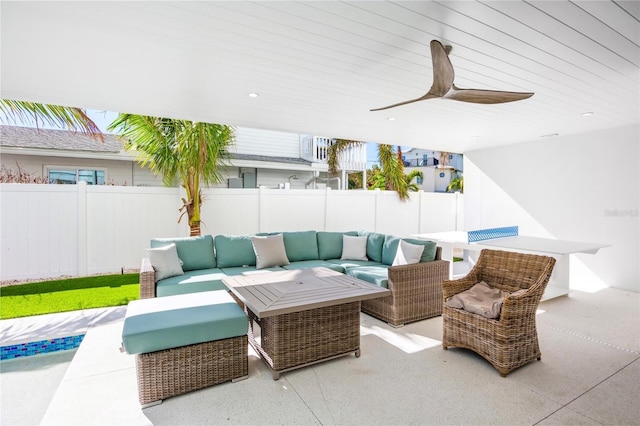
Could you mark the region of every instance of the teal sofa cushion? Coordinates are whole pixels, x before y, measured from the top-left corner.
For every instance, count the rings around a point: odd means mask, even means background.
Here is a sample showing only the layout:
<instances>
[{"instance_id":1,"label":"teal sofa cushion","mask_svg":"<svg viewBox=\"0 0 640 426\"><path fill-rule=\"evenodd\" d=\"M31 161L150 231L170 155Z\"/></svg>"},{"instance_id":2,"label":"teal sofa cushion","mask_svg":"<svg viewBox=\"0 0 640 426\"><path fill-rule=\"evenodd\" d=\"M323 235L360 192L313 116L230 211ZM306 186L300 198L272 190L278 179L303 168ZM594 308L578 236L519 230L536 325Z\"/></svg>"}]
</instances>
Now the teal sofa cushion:
<instances>
[{"instance_id":1,"label":"teal sofa cushion","mask_svg":"<svg viewBox=\"0 0 640 426\"><path fill-rule=\"evenodd\" d=\"M170 238L155 238L150 240L150 247L155 248L162 247L175 242L178 255L183 264L182 265L183 271L214 268L216 267L216 259L214 255L214 247L213 238L210 234L196 237Z\"/></svg>"},{"instance_id":2,"label":"teal sofa cushion","mask_svg":"<svg viewBox=\"0 0 640 426\"><path fill-rule=\"evenodd\" d=\"M306 269L320 267L328 268L344 274L345 268L338 264L328 262L324 260L307 260L305 261L301 261L293 262L287 265L283 265L282 268L289 270L302 269Z\"/></svg>"},{"instance_id":3,"label":"teal sofa cushion","mask_svg":"<svg viewBox=\"0 0 640 426\"><path fill-rule=\"evenodd\" d=\"M382 262L382 252L383 246L385 239L385 234L382 234L374 232L365 231L361 231L357 234L364 236L367 236L367 257L371 260L377 262Z\"/></svg>"},{"instance_id":4,"label":"teal sofa cushion","mask_svg":"<svg viewBox=\"0 0 640 426\"><path fill-rule=\"evenodd\" d=\"M388 288L388 266L363 266L351 268L347 268L346 275L348 275L376 285L381 287Z\"/></svg>"},{"instance_id":5,"label":"teal sofa cushion","mask_svg":"<svg viewBox=\"0 0 640 426\"><path fill-rule=\"evenodd\" d=\"M435 260L437 247L437 243L433 241L416 239L410 238L401 238L405 241L412 244L420 245L425 246L420 259L420 262L427 262Z\"/></svg>"},{"instance_id":6,"label":"teal sofa cushion","mask_svg":"<svg viewBox=\"0 0 640 426\"><path fill-rule=\"evenodd\" d=\"M161 350L246 335L248 328L248 318L240 307L226 291L212 291L200 293L136 300L129 303L122 331L122 343L127 353L132 354L155 352Z\"/></svg>"},{"instance_id":7,"label":"teal sofa cushion","mask_svg":"<svg viewBox=\"0 0 640 426\"><path fill-rule=\"evenodd\" d=\"M217 290L228 290L222 281L222 279L225 275L220 268L214 268L210 269L204 269L185 272L185 274L168 278L161 280L156 283L156 297L162 297L174 295Z\"/></svg>"},{"instance_id":8,"label":"teal sofa cushion","mask_svg":"<svg viewBox=\"0 0 640 426\"><path fill-rule=\"evenodd\" d=\"M278 267L271 267L262 269L258 269L254 266L245 266L243 267L236 267L222 268L223 273L229 276L240 275L248 273L262 273L266 271L284 271L283 267L276 266Z\"/></svg>"},{"instance_id":9,"label":"teal sofa cushion","mask_svg":"<svg viewBox=\"0 0 640 426\"><path fill-rule=\"evenodd\" d=\"M324 260L331 259L338 259L342 257L343 243L343 235L356 236L359 234L355 231L343 232L333 232L319 231L317 234L318 254L319 258Z\"/></svg>"},{"instance_id":10,"label":"teal sofa cushion","mask_svg":"<svg viewBox=\"0 0 640 426\"><path fill-rule=\"evenodd\" d=\"M350 260L334 259L330 259L325 262L341 266L345 269L354 267L365 266L387 266L379 262L359 260Z\"/></svg>"},{"instance_id":11,"label":"teal sofa cushion","mask_svg":"<svg viewBox=\"0 0 640 426\"><path fill-rule=\"evenodd\" d=\"M392 265L397 252L398 245L401 238L397 236L390 235L386 235L384 241L382 249L382 263L388 265Z\"/></svg>"},{"instance_id":12,"label":"teal sofa cushion","mask_svg":"<svg viewBox=\"0 0 640 426\"><path fill-rule=\"evenodd\" d=\"M283 234L285 247L288 259L291 262L306 260L315 260L319 259L316 231L302 231L298 232L284 232Z\"/></svg>"},{"instance_id":13,"label":"teal sofa cushion","mask_svg":"<svg viewBox=\"0 0 640 426\"><path fill-rule=\"evenodd\" d=\"M218 235L214 238L217 262L217 266L221 268L238 267L256 265L256 258L250 236L240 236Z\"/></svg>"}]
</instances>

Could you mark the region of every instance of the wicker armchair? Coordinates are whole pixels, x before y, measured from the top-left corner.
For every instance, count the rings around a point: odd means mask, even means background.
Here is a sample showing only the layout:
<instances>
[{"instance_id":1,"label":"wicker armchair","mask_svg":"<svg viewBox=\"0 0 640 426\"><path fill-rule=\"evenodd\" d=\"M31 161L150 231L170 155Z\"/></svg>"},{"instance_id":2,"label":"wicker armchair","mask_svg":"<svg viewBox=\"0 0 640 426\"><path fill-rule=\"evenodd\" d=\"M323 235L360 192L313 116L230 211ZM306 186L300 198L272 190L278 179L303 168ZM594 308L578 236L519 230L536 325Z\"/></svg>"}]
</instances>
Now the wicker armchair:
<instances>
[{"instance_id":1,"label":"wicker armchair","mask_svg":"<svg viewBox=\"0 0 640 426\"><path fill-rule=\"evenodd\" d=\"M497 288L510 292L526 289L526 291L506 296L499 319L489 319L477 314L443 305L443 348L454 347L467 348L479 354L492 364L503 377L513 370L536 359L541 360L536 327L536 311L555 264L555 259L551 257L536 255L485 249L481 253L475 266L465 277L455 280L446 280L442 282L443 301L470 288L475 284L484 281L492 288Z\"/></svg>"},{"instance_id":2,"label":"wicker armchair","mask_svg":"<svg viewBox=\"0 0 640 426\"><path fill-rule=\"evenodd\" d=\"M437 246L436 260L429 262L400 266L393 266L388 268L388 288L391 292L390 296L374 299L365 300L361 302L361 311L387 322L392 326L399 327L407 323L442 315L442 280L449 278L449 262L441 259L442 248Z\"/></svg>"}]
</instances>

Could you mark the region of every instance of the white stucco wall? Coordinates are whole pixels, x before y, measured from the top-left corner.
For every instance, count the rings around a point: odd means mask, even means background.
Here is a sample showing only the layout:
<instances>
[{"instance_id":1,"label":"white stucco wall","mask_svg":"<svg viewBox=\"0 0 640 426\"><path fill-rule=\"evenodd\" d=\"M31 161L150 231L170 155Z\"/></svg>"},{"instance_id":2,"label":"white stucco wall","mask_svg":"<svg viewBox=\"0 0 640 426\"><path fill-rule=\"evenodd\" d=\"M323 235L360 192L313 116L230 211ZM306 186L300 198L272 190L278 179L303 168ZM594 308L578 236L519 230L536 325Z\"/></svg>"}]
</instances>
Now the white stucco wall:
<instances>
[{"instance_id":1,"label":"white stucco wall","mask_svg":"<svg viewBox=\"0 0 640 426\"><path fill-rule=\"evenodd\" d=\"M571 268L572 280L580 279L585 287L596 288L603 285L636 291L640 291L640 218L638 214L640 201L640 126L632 126L584 134L544 139L532 142L465 153L465 230L501 226L516 225L520 226L520 234L568 240L611 244L594 255L586 254L573 255Z\"/></svg>"}]
</instances>

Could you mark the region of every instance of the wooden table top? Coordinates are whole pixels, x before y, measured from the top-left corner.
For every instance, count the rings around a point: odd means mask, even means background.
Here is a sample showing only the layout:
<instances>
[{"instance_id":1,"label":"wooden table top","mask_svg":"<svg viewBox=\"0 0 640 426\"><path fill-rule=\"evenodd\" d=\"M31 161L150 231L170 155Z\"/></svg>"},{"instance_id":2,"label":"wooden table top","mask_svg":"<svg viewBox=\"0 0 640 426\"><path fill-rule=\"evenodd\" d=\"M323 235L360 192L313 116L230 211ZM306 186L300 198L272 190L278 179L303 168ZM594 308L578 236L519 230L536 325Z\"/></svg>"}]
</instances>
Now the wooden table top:
<instances>
[{"instance_id":1,"label":"wooden table top","mask_svg":"<svg viewBox=\"0 0 640 426\"><path fill-rule=\"evenodd\" d=\"M389 290L326 268L313 268L309 269L269 272L261 272L247 275L227 276L222 279L226 286L256 315L261 318L357 301L374 298L387 296L391 294Z\"/></svg>"}]
</instances>

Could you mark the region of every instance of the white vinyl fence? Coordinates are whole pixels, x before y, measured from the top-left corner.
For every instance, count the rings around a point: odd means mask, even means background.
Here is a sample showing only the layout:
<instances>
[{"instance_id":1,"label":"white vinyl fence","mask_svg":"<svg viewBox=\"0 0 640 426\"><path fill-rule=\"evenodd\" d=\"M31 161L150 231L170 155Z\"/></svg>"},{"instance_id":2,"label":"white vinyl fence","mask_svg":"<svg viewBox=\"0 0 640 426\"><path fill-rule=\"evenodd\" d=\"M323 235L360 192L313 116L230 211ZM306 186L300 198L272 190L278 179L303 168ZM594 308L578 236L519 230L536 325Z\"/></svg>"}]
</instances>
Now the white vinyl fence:
<instances>
[{"instance_id":1,"label":"white vinyl fence","mask_svg":"<svg viewBox=\"0 0 640 426\"><path fill-rule=\"evenodd\" d=\"M46 278L66 275L81 276L102 273L120 272L122 268L138 268L152 237L188 236L187 218L177 223L183 193L177 188L126 187L116 186L91 186L81 183L73 185L0 184L0 280ZM320 230L334 231L367 230L404 236L419 233L457 230L462 228L463 195L425 192L412 193L409 201L401 202L394 191L281 190L261 188L257 189L207 189L203 191L204 201L202 208L202 233L237 235L279 231Z\"/></svg>"}]
</instances>

